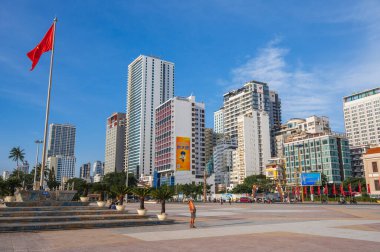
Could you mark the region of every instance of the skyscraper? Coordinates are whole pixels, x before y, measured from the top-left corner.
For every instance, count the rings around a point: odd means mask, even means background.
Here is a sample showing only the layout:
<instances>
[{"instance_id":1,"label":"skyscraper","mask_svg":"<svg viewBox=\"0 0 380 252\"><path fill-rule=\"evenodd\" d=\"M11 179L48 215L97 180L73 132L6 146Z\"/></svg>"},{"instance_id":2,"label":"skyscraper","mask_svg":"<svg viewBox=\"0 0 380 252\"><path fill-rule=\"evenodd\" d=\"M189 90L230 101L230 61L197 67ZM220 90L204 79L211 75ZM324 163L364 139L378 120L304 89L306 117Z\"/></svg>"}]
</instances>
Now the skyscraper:
<instances>
[{"instance_id":1,"label":"skyscraper","mask_svg":"<svg viewBox=\"0 0 380 252\"><path fill-rule=\"evenodd\" d=\"M84 164L80 167L80 178L85 179L83 180L91 181L91 163L89 162Z\"/></svg>"},{"instance_id":2,"label":"skyscraper","mask_svg":"<svg viewBox=\"0 0 380 252\"><path fill-rule=\"evenodd\" d=\"M269 93L269 104L270 102L269 110L270 108L269 114L271 129L271 133L270 131L271 137L271 154L273 157L277 156L276 149L276 145L275 136L277 132L281 129L281 101L277 92L270 90Z\"/></svg>"},{"instance_id":3,"label":"skyscraper","mask_svg":"<svg viewBox=\"0 0 380 252\"><path fill-rule=\"evenodd\" d=\"M355 147L365 145L371 145L376 146L380 145L380 87L360 92L343 98L343 104L345 125L347 136L350 142L350 147Z\"/></svg>"},{"instance_id":4,"label":"skyscraper","mask_svg":"<svg viewBox=\"0 0 380 252\"><path fill-rule=\"evenodd\" d=\"M128 117L126 131L125 169L139 177L142 175L149 175L153 173L155 152L154 149L155 123L155 108L174 96L174 64L155 57L140 55L128 67L127 107L127 113Z\"/></svg>"},{"instance_id":5,"label":"skyscraper","mask_svg":"<svg viewBox=\"0 0 380 252\"><path fill-rule=\"evenodd\" d=\"M195 97L191 96L187 98L183 97L174 97L163 104L156 109L155 154L155 168L157 172L154 183L157 185L168 184L172 185L177 184L182 184L196 182L197 177L202 182L206 162L205 157L205 138L204 134L205 124L205 108L204 103L195 102Z\"/></svg>"},{"instance_id":6,"label":"skyscraper","mask_svg":"<svg viewBox=\"0 0 380 252\"><path fill-rule=\"evenodd\" d=\"M247 176L265 174L265 169L267 161L270 159L269 116L267 112L263 111L252 110L246 114L238 116L238 122L237 126L238 130L238 146L236 150L236 161L231 172L230 183L235 184L242 184L244 180Z\"/></svg>"},{"instance_id":7,"label":"skyscraper","mask_svg":"<svg viewBox=\"0 0 380 252\"><path fill-rule=\"evenodd\" d=\"M50 124L49 130L48 145L48 157L60 155L65 156L75 156L74 152L75 146L76 130L75 126L67 124Z\"/></svg>"},{"instance_id":8,"label":"skyscraper","mask_svg":"<svg viewBox=\"0 0 380 252\"><path fill-rule=\"evenodd\" d=\"M105 175L104 174L104 162L99 161L95 161L93 165L93 171L94 177L97 173L98 174L101 176Z\"/></svg>"},{"instance_id":9,"label":"skyscraper","mask_svg":"<svg viewBox=\"0 0 380 252\"><path fill-rule=\"evenodd\" d=\"M271 139L274 139L275 132L281 128L281 102L279 96L275 91L271 91L266 83L255 81L248 82L240 89L231 91L224 95L224 104L223 108L214 114L214 126L215 124L216 118L221 116L220 113L223 114L224 133L229 135L232 139L237 137L237 119L240 115L244 115L251 110L258 110L267 112L269 116L269 125L271 132ZM271 145L274 145L271 149L273 155L275 151L274 140L271 140Z\"/></svg>"},{"instance_id":10,"label":"skyscraper","mask_svg":"<svg viewBox=\"0 0 380 252\"><path fill-rule=\"evenodd\" d=\"M105 161L104 166L104 172L105 174L113 172L120 172L124 170L125 146L125 135L126 113L114 113L109 117L107 118L106 131Z\"/></svg>"},{"instance_id":11,"label":"skyscraper","mask_svg":"<svg viewBox=\"0 0 380 252\"><path fill-rule=\"evenodd\" d=\"M224 115L223 117L224 110L222 107L221 109L215 112L214 113L214 132L217 133L224 133Z\"/></svg>"},{"instance_id":12,"label":"skyscraper","mask_svg":"<svg viewBox=\"0 0 380 252\"><path fill-rule=\"evenodd\" d=\"M76 130L75 126L67 124L50 124L49 131L48 146L48 150L47 154L48 156L47 165L50 171L54 167L55 174L57 181L61 181L64 177L69 178L74 177L75 171L75 164L76 160L75 155L75 146Z\"/></svg>"}]
</instances>

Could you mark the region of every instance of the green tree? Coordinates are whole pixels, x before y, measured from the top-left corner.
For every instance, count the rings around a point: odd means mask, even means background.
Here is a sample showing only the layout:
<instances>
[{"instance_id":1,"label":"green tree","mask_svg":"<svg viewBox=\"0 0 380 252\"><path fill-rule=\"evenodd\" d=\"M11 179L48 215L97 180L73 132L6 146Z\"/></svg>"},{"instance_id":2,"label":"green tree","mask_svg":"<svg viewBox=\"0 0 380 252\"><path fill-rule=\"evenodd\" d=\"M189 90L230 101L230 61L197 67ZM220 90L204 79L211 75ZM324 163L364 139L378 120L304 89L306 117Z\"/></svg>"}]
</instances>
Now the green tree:
<instances>
[{"instance_id":1,"label":"green tree","mask_svg":"<svg viewBox=\"0 0 380 252\"><path fill-rule=\"evenodd\" d=\"M74 188L71 189L73 190L77 190L77 192L74 197L73 200L79 200L79 196L82 195L83 195L86 185L83 185L88 183L84 180L80 178L71 178L66 182L66 186L74 184Z\"/></svg>"},{"instance_id":2,"label":"green tree","mask_svg":"<svg viewBox=\"0 0 380 252\"><path fill-rule=\"evenodd\" d=\"M363 193L367 191L365 178L359 178L349 177L351 178L346 178L343 182L343 187L347 189L349 184L351 184L352 191L358 191L359 183L360 181L361 186L361 190Z\"/></svg>"},{"instance_id":3,"label":"green tree","mask_svg":"<svg viewBox=\"0 0 380 252\"><path fill-rule=\"evenodd\" d=\"M15 190L16 188L21 187L21 180L19 178L15 177L9 177L5 182L3 186L4 188L4 194L8 196L14 196Z\"/></svg>"},{"instance_id":4,"label":"green tree","mask_svg":"<svg viewBox=\"0 0 380 252\"><path fill-rule=\"evenodd\" d=\"M50 190L56 189L60 184L59 183L56 179L55 174L55 170L53 166L50 171L48 173L48 179L46 181L48 186Z\"/></svg>"},{"instance_id":5,"label":"green tree","mask_svg":"<svg viewBox=\"0 0 380 252\"><path fill-rule=\"evenodd\" d=\"M136 196L139 198L140 204L140 208L138 209L145 209L144 205L145 197L147 197L151 192L151 188L143 187L134 187L136 188L132 188L131 192Z\"/></svg>"},{"instance_id":6,"label":"green tree","mask_svg":"<svg viewBox=\"0 0 380 252\"><path fill-rule=\"evenodd\" d=\"M104 201L105 194L109 193L110 189L105 183L101 182L95 182L97 183L93 183L91 189L92 192L100 194L99 201Z\"/></svg>"},{"instance_id":7,"label":"green tree","mask_svg":"<svg viewBox=\"0 0 380 252\"><path fill-rule=\"evenodd\" d=\"M323 187L328 183L328 179L326 175L323 173L321 175L322 185Z\"/></svg>"},{"instance_id":8,"label":"green tree","mask_svg":"<svg viewBox=\"0 0 380 252\"><path fill-rule=\"evenodd\" d=\"M174 189L175 188L164 185L152 191L151 195L157 200L159 200L161 204L161 214L164 214L166 210L165 207L166 200L168 200L172 198L175 194Z\"/></svg>"},{"instance_id":9,"label":"green tree","mask_svg":"<svg viewBox=\"0 0 380 252\"><path fill-rule=\"evenodd\" d=\"M10 175L9 178L14 178L20 181L20 185L24 188L22 189L31 190L33 187L33 175L29 174L23 172L18 170L14 170Z\"/></svg>"},{"instance_id":10,"label":"green tree","mask_svg":"<svg viewBox=\"0 0 380 252\"><path fill-rule=\"evenodd\" d=\"M107 173L103 178L103 183L104 183L110 187L113 185L125 185L126 183L126 173L124 172L113 172L111 173ZM132 173L129 173L128 176L128 185L129 187L133 187L136 186L138 181Z\"/></svg>"},{"instance_id":11,"label":"green tree","mask_svg":"<svg viewBox=\"0 0 380 252\"><path fill-rule=\"evenodd\" d=\"M243 184L248 187L250 188L250 192L252 192L252 186L255 185L258 187L258 192L268 192L273 190L274 188L274 183L272 180L268 179L267 179L265 175L252 175L245 178Z\"/></svg>"},{"instance_id":12,"label":"green tree","mask_svg":"<svg viewBox=\"0 0 380 252\"><path fill-rule=\"evenodd\" d=\"M25 155L24 150L20 148L20 146L16 147L13 147L11 150L8 158L14 160L12 161L16 161L16 165L17 165L16 169L18 170L19 165L19 161L23 162L24 160Z\"/></svg>"},{"instance_id":13,"label":"green tree","mask_svg":"<svg viewBox=\"0 0 380 252\"><path fill-rule=\"evenodd\" d=\"M124 198L126 194L130 193L131 189L124 184L125 185L113 185L111 186L111 190L116 196L120 203L120 205L123 205Z\"/></svg>"},{"instance_id":14,"label":"green tree","mask_svg":"<svg viewBox=\"0 0 380 252\"><path fill-rule=\"evenodd\" d=\"M232 193L242 194L243 193L250 193L252 192L252 188L245 184L239 184L232 189Z\"/></svg>"}]
</instances>

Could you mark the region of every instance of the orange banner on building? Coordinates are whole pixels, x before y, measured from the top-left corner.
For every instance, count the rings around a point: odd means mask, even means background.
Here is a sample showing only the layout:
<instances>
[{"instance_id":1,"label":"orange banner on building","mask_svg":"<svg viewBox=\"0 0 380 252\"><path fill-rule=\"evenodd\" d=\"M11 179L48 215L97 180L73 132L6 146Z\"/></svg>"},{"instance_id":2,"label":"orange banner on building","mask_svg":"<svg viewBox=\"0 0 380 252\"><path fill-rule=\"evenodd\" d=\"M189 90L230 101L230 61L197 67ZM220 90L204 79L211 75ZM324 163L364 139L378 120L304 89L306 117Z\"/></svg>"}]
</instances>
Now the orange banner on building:
<instances>
[{"instance_id":1,"label":"orange banner on building","mask_svg":"<svg viewBox=\"0 0 380 252\"><path fill-rule=\"evenodd\" d=\"M190 138L188 137L177 137L176 140L176 170L179 171L190 171L190 154L191 156L190 149Z\"/></svg>"}]
</instances>

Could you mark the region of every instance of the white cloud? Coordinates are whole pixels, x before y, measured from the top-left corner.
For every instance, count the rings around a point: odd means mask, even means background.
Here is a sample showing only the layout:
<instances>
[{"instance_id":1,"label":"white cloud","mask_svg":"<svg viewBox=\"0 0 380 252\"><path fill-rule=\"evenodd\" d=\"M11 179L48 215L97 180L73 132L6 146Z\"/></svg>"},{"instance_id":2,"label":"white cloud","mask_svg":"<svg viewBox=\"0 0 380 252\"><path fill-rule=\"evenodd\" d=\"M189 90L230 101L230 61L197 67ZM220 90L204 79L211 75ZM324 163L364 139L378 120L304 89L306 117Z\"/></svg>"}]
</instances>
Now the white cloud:
<instances>
[{"instance_id":1,"label":"white cloud","mask_svg":"<svg viewBox=\"0 0 380 252\"><path fill-rule=\"evenodd\" d=\"M283 117L286 119L293 117L304 117L316 114L319 115L328 115L333 99L331 99L331 88L317 73L305 71L299 68L295 68L286 61L286 57L291 51L287 48L280 47L280 40L277 39L268 43L264 48L260 49L255 57L251 57L242 65L232 70L232 85L227 88L234 89L246 82L252 80L262 81L268 83L270 89L278 92L282 100L282 105Z\"/></svg>"}]
</instances>

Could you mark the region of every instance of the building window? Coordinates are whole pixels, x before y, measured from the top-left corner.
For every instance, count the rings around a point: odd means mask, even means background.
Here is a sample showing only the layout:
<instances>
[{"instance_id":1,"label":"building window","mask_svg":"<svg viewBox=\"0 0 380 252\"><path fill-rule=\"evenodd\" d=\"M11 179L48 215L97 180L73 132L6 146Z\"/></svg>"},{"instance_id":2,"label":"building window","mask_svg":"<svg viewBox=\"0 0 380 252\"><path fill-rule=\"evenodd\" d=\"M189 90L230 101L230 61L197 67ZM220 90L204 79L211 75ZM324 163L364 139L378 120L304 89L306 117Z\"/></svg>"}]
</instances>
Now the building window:
<instances>
[{"instance_id":1,"label":"building window","mask_svg":"<svg viewBox=\"0 0 380 252\"><path fill-rule=\"evenodd\" d=\"M373 172L378 172L377 162L372 162L372 168Z\"/></svg>"},{"instance_id":2,"label":"building window","mask_svg":"<svg viewBox=\"0 0 380 252\"><path fill-rule=\"evenodd\" d=\"M374 180L375 189L376 191L380 191L380 184L379 180Z\"/></svg>"}]
</instances>

